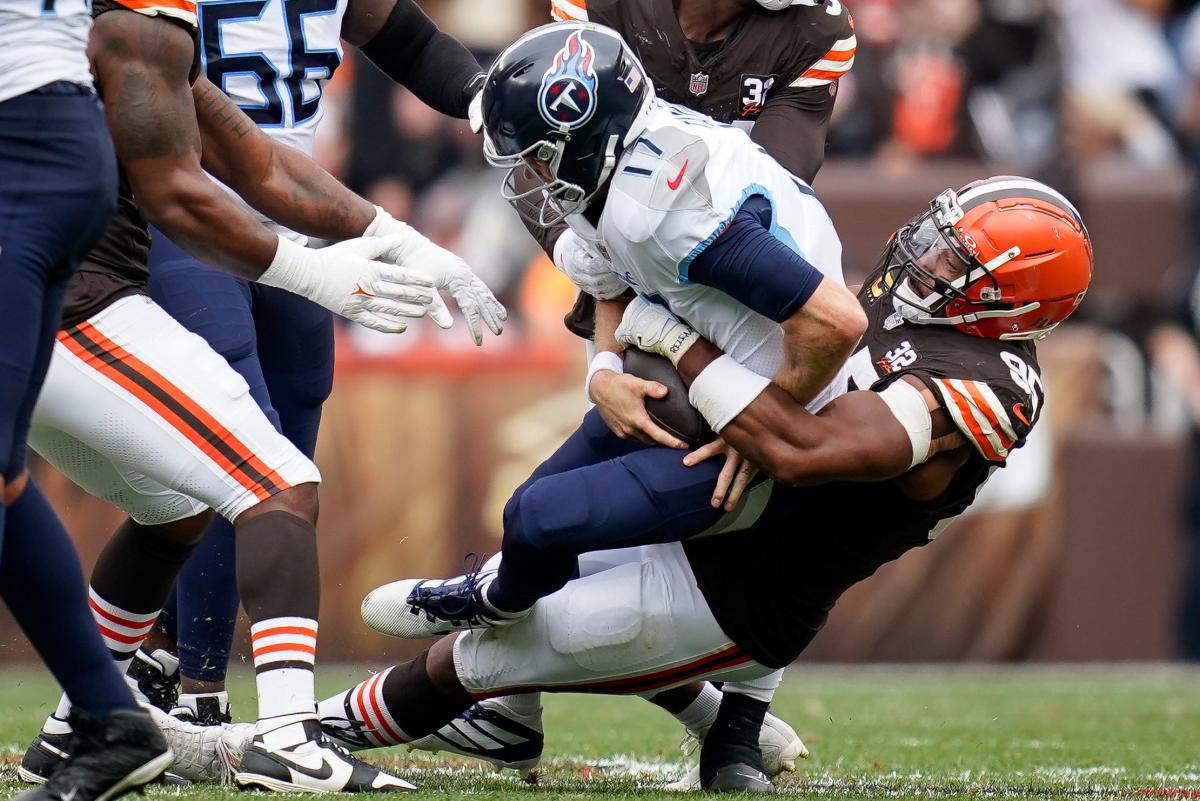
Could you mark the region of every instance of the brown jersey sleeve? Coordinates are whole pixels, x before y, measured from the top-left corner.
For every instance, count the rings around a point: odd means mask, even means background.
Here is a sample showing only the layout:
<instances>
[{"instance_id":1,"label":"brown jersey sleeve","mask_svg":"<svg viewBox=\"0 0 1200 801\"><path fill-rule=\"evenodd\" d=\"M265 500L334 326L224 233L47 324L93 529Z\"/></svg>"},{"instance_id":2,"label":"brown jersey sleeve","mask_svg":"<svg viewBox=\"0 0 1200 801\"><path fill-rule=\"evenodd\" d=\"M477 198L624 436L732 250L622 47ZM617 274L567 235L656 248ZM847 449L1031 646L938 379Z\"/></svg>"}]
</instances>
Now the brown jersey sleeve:
<instances>
[{"instance_id":1,"label":"brown jersey sleeve","mask_svg":"<svg viewBox=\"0 0 1200 801\"><path fill-rule=\"evenodd\" d=\"M1022 445L1037 420L1041 408L1040 380L1032 366L1017 357L1009 366L1012 375L1003 377L951 378L916 374L932 391L955 425L982 456L989 462L1003 463L1014 450Z\"/></svg>"},{"instance_id":2,"label":"brown jersey sleeve","mask_svg":"<svg viewBox=\"0 0 1200 801\"><path fill-rule=\"evenodd\" d=\"M123 9L149 16L162 16L183 24L194 31L197 25L197 3L193 0L97 0L93 6L93 17L109 11Z\"/></svg>"},{"instance_id":3,"label":"brown jersey sleeve","mask_svg":"<svg viewBox=\"0 0 1200 801\"><path fill-rule=\"evenodd\" d=\"M833 110L836 91L835 85L810 89L787 88L768 99L751 132L751 138L794 175L809 183L813 181L823 162L827 134Z\"/></svg>"},{"instance_id":4,"label":"brown jersey sleeve","mask_svg":"<svg viewBox=\"0 0 1200 801\"><path fill-rule=\"evenodd\" d=\"M796 55L780 78L787 82L778 89L812 89L826 87L836 82L852 68L857 46L853 20L847 7L839 0L799 0L785 12L804 16L791 22L790 27L797 39L791 51Z\"/></svg>"},{"instance_id":5,"label":"brown jersey sleeve","mask_svg":"<svg viewBox=\"0 0 1200 801\"><path fill-rule=\"evenodd\" d=\"M554 21L588 21L586 0L551 0L550 6L551 16Z\"/></svg>"}]
</instances>

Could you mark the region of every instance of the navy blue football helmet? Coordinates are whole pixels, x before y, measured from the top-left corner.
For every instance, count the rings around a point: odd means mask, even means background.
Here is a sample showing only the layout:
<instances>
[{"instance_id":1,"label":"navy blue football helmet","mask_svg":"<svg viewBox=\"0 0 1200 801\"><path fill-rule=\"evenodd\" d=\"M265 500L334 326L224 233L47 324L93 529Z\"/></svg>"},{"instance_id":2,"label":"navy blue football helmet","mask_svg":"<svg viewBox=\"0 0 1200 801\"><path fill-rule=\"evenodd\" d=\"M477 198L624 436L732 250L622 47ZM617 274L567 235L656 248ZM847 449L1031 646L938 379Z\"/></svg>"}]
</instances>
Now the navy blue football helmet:
<instances>
[{"instance_id":1,"label":"navy blue football helmet","mask_svg":"<svg viewBox=\"0 0 1200 801\"><path fill-rule=\"evenodd\" d=\"M565 22L542 26L527 33L501 52L486 76L481 99L485 157L491 165L509 168L501 193L526 216L541 226L551 225L572 214L581 213L607 181L625 148L639 135L656 94L644 68L616 31L593 23Z\"/></svg>"}]
</instances>

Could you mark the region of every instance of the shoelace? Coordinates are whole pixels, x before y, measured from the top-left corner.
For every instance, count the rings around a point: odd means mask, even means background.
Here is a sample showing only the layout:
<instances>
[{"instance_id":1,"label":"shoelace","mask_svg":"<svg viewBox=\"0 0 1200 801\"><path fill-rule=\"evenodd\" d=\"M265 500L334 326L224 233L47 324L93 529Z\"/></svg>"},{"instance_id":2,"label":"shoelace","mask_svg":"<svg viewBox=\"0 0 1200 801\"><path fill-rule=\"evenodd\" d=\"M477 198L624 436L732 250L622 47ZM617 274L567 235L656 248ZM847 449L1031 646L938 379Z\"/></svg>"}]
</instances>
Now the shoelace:
<instances>
[{"instance_id":1,"label":"shoelace","mask_svg":"<svg viewBox=\"0 0 1200 801\"><path fill-rule=\"evenodd\" d=\"M439 620L451 623L465 622L469 627L492 626L491 622L480 616L479 603L476 598L479 575L489 556L470 551L463 559L464 574L461 582L448 588L443 584L433 587L425 587L422 583L415 587L409 600L414 612L423 611L429 621L434 622ZM456 607L448 607L444 602L451 599L461 603Z\"/></svg>"},{"instance_id":2,"label":"shoelace","mask_svg":"<svg viewBox=\"0 0 1200 801\"><path fill-rule=\"evenodd\" d=\"M328 730L332 732L332 737L327 734L326 739L333 748L347 750L337 742L337 739L346 740L365 747L373 747L373 743L367 738L367 733L375 730L373 726L365 722L336 717L320 718L320 724L323 730Z\"/></svg>"}]
</instances>

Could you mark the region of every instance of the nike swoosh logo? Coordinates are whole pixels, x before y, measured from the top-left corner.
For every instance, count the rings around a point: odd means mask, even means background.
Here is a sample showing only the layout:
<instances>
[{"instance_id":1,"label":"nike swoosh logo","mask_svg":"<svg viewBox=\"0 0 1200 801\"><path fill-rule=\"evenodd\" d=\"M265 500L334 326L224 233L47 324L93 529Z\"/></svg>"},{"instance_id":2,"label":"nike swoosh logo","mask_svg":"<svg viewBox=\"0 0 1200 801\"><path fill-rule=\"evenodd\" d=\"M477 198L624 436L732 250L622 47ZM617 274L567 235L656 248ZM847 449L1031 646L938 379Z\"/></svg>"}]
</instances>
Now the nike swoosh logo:
<instances>
[{"instance_id":1,"label":"nike swoosh logo","mask_svg":"<svg viewBox=\"0 0 1200 801\"><path fill-rule=\"evenodd\" d=\"M352 296L356 296L375 297L375 295L371 293L366 291L362 288L360 284L356 284L355 290L351 294Z\"/></svg>"},{"instance_id":2,"label":"nike swoosh logo","mask_svg":"<svg viewBox=\"0 0 1200 801\"><path fill-rule=\"evenodd\" d=\"M680 185L689 162L689 160L686 160L674 180L668 180L667 183L668 187L672 190L677 190Z\"/></svg>"},{"instance_id":3,"label":"nike swoosh logo","mask_svg":"<svg viewBox=\"0 0 1200 801\"><path fill-rule=\"evenodd\" d=\"M1012 407L1013 413L1027 426L1031 425L1026 418L1022 411L1024 404L1023 402L1019 402Z\"/></svg>"},{"instance_id":4,"label":"nike swoosh logo","mask_svg":"<svg viewBox=\"0 0 1200 801\"><path fill-rule=\"evenodd\" d=\"M78 791L78 787L72 787L69 793L63 794L61 797L62 801L73 801L76 796Z\"/></svg>"},{"instance_id":5,"label":"nike swoosh logo","mask_svg":"<svg viewBox=\"0 0 1200 801\"><path fill-rule=\"evenodd\" d=\"M333 768L322 756L319 769L310 768L298 762L290 760L289 768L294 771L318 780L326 780L332 777L333 773Z\"/></svg>"}]
</instances>

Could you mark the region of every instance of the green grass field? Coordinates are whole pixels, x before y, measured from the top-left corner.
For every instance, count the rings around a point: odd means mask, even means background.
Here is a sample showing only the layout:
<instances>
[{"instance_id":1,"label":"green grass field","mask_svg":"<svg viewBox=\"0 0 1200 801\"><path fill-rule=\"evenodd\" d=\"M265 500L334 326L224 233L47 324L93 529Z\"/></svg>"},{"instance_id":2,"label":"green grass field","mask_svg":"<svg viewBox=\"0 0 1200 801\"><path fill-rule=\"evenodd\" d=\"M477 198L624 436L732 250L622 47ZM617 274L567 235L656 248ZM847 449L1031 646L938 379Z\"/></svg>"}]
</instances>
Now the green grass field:
<instances>
[{"instance_id":1,"label":"green grass field","mask_svg":"<svg viewBox=\"0 0 1200 801\"><path fill-rule=\"evenodd\" d=\"M1080 668L954 668L919 667L794 668L777 698L776 710L798 730L814 755L778 783L782 791L824 798L1200 798L1200 672L1160 667ZM678 798L655 789L682 772L689 762L677 748L681 729L670 718L638 699L561 696L546 701L547 750L540 783L535 788L469 763L392 749L372 756L423 788L420 798L472 797L508 801L546 796L595 799ZM33 670L0 671L0 790L6 798L18 792L14 770L23 748L57 696L48 679ZM216 787L149 790L151 798L217 799L235 792ZM348 667L324 667L320 681L325 691L345 686L362 672ZM247 676L234 686L235 711L251 712L253 686Z\"/></svg>"}]
</instances>

